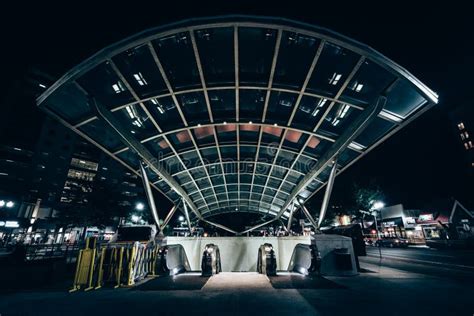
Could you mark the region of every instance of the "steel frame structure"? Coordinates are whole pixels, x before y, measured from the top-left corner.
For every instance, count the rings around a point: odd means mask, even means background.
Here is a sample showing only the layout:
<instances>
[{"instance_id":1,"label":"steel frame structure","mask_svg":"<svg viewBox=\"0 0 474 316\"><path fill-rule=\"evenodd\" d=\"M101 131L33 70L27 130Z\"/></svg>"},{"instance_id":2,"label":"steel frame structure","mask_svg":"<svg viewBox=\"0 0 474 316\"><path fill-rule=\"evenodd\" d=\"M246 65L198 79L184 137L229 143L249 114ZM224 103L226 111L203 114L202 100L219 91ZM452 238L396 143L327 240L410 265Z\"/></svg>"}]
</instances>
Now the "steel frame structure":
<instances>
[{"instance_id":1,"label":"steel frame structure","mask_svg":"<svg viewBox=\"0 0 474 316\"><path fill-rule=\"evenodd\" d=\"M237 169L237 189L237 201L241 201L241 174L241 163L250 161L241 161L241 147L248 146L257 147L251 177L248 205L248 212L252 201L258 201L258 207L263 203L271 205L264 214L273 213L272 206L280 194L288 195L275 218L240 233L241 234L265 225L279 219L302 190L314 181L321 183L306 199L310 198L324 186L326 181L316 178L346 147L360 154L337 172L336 163L330 175L332 179L385 140L437 102L437 95L404 69L369 47L326 29L283 19L240 16L212 19L196 19L148 30L102 50L66 74L36 100L40 105L65 84L72 81L88 96L87 91L75 80L100 63L107 62L132 96L134 101L121 104L108 109L92 100L97 113L72 124L50 109L42 106L46 111L74 131L91 142L133 172L146 178L145 168L140 165L141 173L117 156L127 150L133 150L160 179L151 184L173 202L179 203L179 199L173 200L157 186L163 181L183 199L183 206L187 212L187 205L197 218L233 233L238 233L219 224L204 219L205 215L213 216L210 205L223 203L217 195L227 195L226 203L230 207L234 191L229 191L225 172L221 149L230 146L236 146L237 154ZM340 99L359 69L368 58L400 80L406 81L425 98L426 102L404 116L386 113L380 98L372 104L357 105ZM267 87L240 84L239 32L240 28L257 28L270 29L277 32ZM234 85L208 86L194 31L219 28L232 28L233 39ZM178 91L174 90L152 41L179 33L189 34L200 83L200 87ZM279 88L273 85L284 32L292 32L320 40L300 89ZM337 45L360 55L359 59L333 97L307 91L308 84L318 64L321 54L328 42ZM119 53L140 45L146 45L166 86L167 92L144 97L138 94L112 59ZM156 130L155 134L144 139L136 139L111 115L130 106L139 106ZM153 99L158 100L165 97L171 97L184 127L164 131L144 103ZM329 104L312 130L296 128L292 124L304 96L327 100ZM274 92L284 92L298 96L285 126L266 123L270 95ZM360 112L359 116L339 135L329 135L321 130L322 123L337 104L344 104ZM177 96L197 91L203 94L210 122L190 126ZM235 122L215 122L208 91L220 91L235 90ZM262 115L258 122L242 122L240 115L240 94L241 90L262 90L265 94ZM126 147L112 151L82 132L80 128L98 119L105 122L110 129L115 131ZM368 148L350 146L357 135L376 117L394 123L395 127ZM184 153L175 147L168 137L179 132L187 132L193 147L186 152L196 152L201 165L197 167L205 170L205 177L195 178L180 156ZM260 150L266 147L262 143L264 128L278 127L281 131L279 143L271 163L259 162ZM317 162L315 167L296 184L287 180L291 172L299 173L294 167L302 156ZM160 161L156 160L144 144L161 137L172 152ZM313 137L333 143L320 157L313 157L304 153ZM193 135L194 130L203 127L212 128L215 144L210 146L200 146ZM220 145L217 128L228 124L235 125L236 143ZM259 128L257 144L242 143L240 139L241 126L252 124ZM291 130L307 137L300 150L290 150L284 147L286 136ZM216 148L220 162L205 164L201 151L207 148ZM173 174L168 173L162 165L170 158L176 158L184 170ZM269 169L263 186L255 183L257 164L267 164ZM204 178L209 182L215 202L208 203L197 181ZM218 175L210 175L206 167L219 164L224 184L214 185L211 178ZM268 186L275 167L287 170L277 188ZM290 168L278 166L277 160L280 152L288 152L294 155ZM174 178L183 172L192 180L180 185ZM267 190L276 191L269 203L263 201ZM283 188L284 183L295 185L291 192L286 192ZM187 192L182 187L190 183L196 190ZM179 205L175 204L167 217L168 221ZM223 185L226 193L217 193L216 188ZM194 200L189 197L197 192L201 198ZM203 200L204 206L198 207L193 203ZM255 187L263 187L261 193L254 193ZM294 205L290 210L290 222L294 211ZM261 195L258 200L251 197L255 194Z\"/></svg>"}]
</instances>

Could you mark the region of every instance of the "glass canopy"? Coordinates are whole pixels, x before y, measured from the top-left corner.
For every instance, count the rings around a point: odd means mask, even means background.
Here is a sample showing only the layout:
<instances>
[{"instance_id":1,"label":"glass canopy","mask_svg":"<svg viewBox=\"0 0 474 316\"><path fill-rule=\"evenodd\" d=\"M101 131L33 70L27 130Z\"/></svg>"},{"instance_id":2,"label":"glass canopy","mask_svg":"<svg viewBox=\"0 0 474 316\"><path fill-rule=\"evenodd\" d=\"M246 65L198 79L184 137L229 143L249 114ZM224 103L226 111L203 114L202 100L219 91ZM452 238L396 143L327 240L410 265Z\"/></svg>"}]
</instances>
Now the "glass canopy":
<instances>
[{"instance_id":1,"label":"glass canopy","mask_svg":"<svg viewBox=\"0 0 474 316\"><path fill-rule=\"evenodd\" d=\"M144 154L131 148L97 112L89 99L94 99L109 111L116 125L130 137L139 142L161 168L159 172L149 166L148 177L154 187L176 204L185 197L195 216L205 218L219 213L251 212L286 217L291 200L307 200L326 184L331 168L326 166L304 188L298 188L299 184L344 132L381 94L387 98L385 106L365 129L340 152L337 166L340 173L384 140L437 102L437 95L404 69L367 46L323 28L282 19L236 16L185 21L145 31L104 49L67 73L37 99L38 105L73 130L90 141L137 174Z\"/></svg>"}]
</instances>

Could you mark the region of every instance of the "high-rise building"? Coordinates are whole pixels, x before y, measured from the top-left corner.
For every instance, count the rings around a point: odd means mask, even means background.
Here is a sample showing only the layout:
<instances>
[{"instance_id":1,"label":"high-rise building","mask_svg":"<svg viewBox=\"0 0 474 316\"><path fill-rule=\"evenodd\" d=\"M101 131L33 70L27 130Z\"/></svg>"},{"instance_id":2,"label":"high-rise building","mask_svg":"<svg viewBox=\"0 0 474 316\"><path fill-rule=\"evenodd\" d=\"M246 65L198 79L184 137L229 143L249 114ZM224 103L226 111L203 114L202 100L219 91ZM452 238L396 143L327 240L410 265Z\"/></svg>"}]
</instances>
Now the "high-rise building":
<instances>
[{"instance_id":1,"label":"high-rise building","mask_svg":"<svg viewBox=\"0 0 474 316\"><path fill-rule=\"evenodd\" d=\"M454 125L455 134L458 141L463 151L464 163L466 167L467 172L470 176L474 176L474 107L471 105L463 105L465 106L460 106L455 109L450 113L451 119Z\"/></svg>"}]
</instances>

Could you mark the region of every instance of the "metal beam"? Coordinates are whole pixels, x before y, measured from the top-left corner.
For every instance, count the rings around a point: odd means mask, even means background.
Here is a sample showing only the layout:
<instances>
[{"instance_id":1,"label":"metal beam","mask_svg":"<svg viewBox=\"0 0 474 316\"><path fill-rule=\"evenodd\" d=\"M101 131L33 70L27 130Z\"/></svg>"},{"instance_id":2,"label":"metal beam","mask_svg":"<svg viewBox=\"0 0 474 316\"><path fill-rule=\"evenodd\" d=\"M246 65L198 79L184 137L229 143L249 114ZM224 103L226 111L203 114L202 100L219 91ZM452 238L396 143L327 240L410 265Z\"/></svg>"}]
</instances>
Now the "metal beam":
<instances>
[{"instance_id":1,"label":"metal beam","mask_svg":"<svg viewBox=\"0 0 474 316\"><path fill-rule=\"evenodd\" d=\"M190 236L192 233L192 227L190 219L189 214L187 207L186 201L183 198L183 207L185 214L187 222L189 228Z\"/></svg>"},{"instance_id":2,"label":"metal beam","mask_svg":"<svg viewBox=\"0 0 474 316\"><path fill-rule=\"evenodd\" d=\"M176 91L173 90L164 70L156 54L152 50L152 55L156 57L155 61L160 70L160 74L161 74L169 91L166 93L157 94L143 98L116 106L111 109L111 112L115 112L130 106L149 101L153 99L159 100L160 98L171 97L175 103L179 104L176 96L191 93L204 92L204 88L195 88ZM268 92L283 92L297 95L301 94L301 90L295 90L295 89L271 87L271 88L256 86L239 86L238 89L247 90L262 90ZM339 100L334 98L306 91L302 95L320 99L324 98L330 101L334 101L339 102ZM235 90L236 86L232 86L224 85L226 86L210 87L206 87L207 91L212 91ZM83 125L88 122L98 119L96 116L91 116L76 124L75 126L78 127ZM363 110L365 107L344 101L344 103L352 108L359 110ZM188 124L180 107L179 106L178 111L186 127ZM382 116L380 117L390 121L390 120ZM240 121L236 117L236 122Z\"/></svg>"},{"instance_id":3,"label":"metal beam","mask_svg":"<svg viewBox=\"0 0 474 316\"><path fill-rule=\"evenodd\" d=\"M270 176L276 164L276 162L282 146L286 138L287 132L289 130L285 129L283 133L282 131L281 137L281 141L280 139L279 145L275 153L275 155L271 164L269 172L266 180L264 186L263 192L264 193L267 188L268 188L268 184L270 179ZM263 200L263 193L261 197L260 202ZM276 193L275 196L276 198Z\"/></svg>"},{"instance_id":4,"label":"metal beam","mask_svg":"<svg viewBox=\"0 0 474 316\"><path fill-rule=\"evenodd\" d=\"M293 110L287 123L287 126L290 126L292 122L298 108L300 104L301 100L304 95L307 86L310 80L315 68L320 56L325 44L326 43L323 39L320 43L311 65L309 69L302 87L299 94Z\"/></svg>"},{"instance_id":5,"label":"metal beam","mask_svg":"<svg viewBox=\"0 0 474 316\"><path fill-rule=\"evenodd\" d=\"M318 230L318 225L317 223L312 216L309 211L304 204L300 204L303 211L303 212L307 218L309 220L311 224L315 229L316 230Z\"/></svg>"},{"instance_id":6,"label":"metal beam","mask_svg":"<svg viewBox=\"0 0 474 316\"><path fill-rule=\"evenodd\" d=\"M371 123L377 116L377 114L381 111L385 104L387 99L383 96L379 96L379 98L354 120L345 130L336 142L323 154L314 167L293 190L282 209L284 211L292 200L323 171L325 167L329 165L334 159L338 155Z\"/></svg>"},{"instance_id":7,"label":"metal beam","mask_svg":"<svg viewBox=\"0 0 474 316\"><path fill-rule=\"evenodd\" d=\"M384 106L387 99L383 96L379 96L379 98L362 113L350 124L339 138L323 155L318 161L314 167L293 190L285 203L275 218L269 222L276 220L283 214L290 204L304 188L312 182L336 156L346 148L377 116ZM262 226L261 224L252 228L240 233L244 233Z\"/></svg>"},{"instance_id":8,"label":"metal beam","mask_svg":"<svg viewBox=\"0 0 474 316\"><path fill-rule=\"evenodd\" d=\"M323 221L326 214L329 203L336 174L337 168L337 156L334 160L328 180L326 190L321 207L320 213L317 226L318 230L321 225L322 221Z\"/></svg>"},{"instance_id":9,"label":"metal beam","mask_svg":"<svg viewBox=\"0 0 474 316\"><path fill-rule=\"evenodd\" d=\"M160 226L159 219L159 215L157 211L156 206L153 195L148 178L144 165L144 164L141 160L139 164L140 166L140 171L142 176L142 180L146 195L151 212L157 227L158 229Z\"/></svg>"},{"instance_id":10,"label":"metal beam","mask_svg":"<svg viewBox=\"0 0 474 316\"><path fill-rule=\"evenodd\" d=\"M164 231L162 230L166 227L173 216L178 208L179 203L175 205L174 204L172 208L169 212L163 222L161 226L160 227L160 231Z\"/></svg>"},{"instance_id":11,"label":"metal beam","mask_svg":"<svg viewBox=\"0 0 474 316\"><path fill-rule=\"evenodd\" d=\"M158 69L169 92L167 95L171 96L171 97L177 108L179 114L185 126L189 126L178 101L175 93L164 69L161 62L158 57L156 51L151 42L148 42L148 47ZM159 96L155 96L154 98L148 98L148 100L155 99L159 99Z\"/></svg>"},{"instance_id":12,"label":"metal beam","mask_svg":"<svg viewBox=\"0 0 474 316\"><path fill-rule=\"evenodd\" d=\"M146 143L155 139L169 135L178 133L179 132L188 130L192 130L203 127L215 127L224 126L229 123L216 123L208 124L204 123L199 126L192 126L180 128L150 136L144 139L140 140L141 143ZM291 131L299 132L305 135L309 135L332 142L335 142L335 138L332 138L328 136L310 131L304 130L299 129L291 127L281 127L287 129ZM275 127L275 124L257 123L253 122L252 124L261 128L264 127ZM250 123L231 123L231 125L240 126L244 125L248 125ZM116 151L115 154L117 154L127 150L127 146Z\"/></svg>"},{"instance_id":13,"label":"metal beam","mask_svg":"<svg viewBox=\"0 0 474 316\"><path fill-rule=\"evenodd\" d=\"M240 82L239 75L239 47L238 32L238 28L236 25L234 28L234 60L235 86L235 100L236 122L240 121L239 120L240 103L239 92L239 80Z\"/></svg>"},{"instance_id":14,"label":"metal beam","mask_svg":"<svg viewBox=\"0 0 474 316\"><path fill-rule=\"evenodd\" d=\"M201 61L197 45L193 31L190 31L190 33L191 41L194 53L197 66L201 82L206 103L210 121L213 124L214 120L209 98L205 79Z\"/></svg>"},{"instance_id":15,"label":"metal beam","mask_svg":"<svg viewBox=\"0 0 474 316\"><path fill-rule=\"evenodd\" d=\"M317 131L324 121L326 117L330 112L336 103L339 102L339 99L342 94L357 72L364 62L366 57L362 56L361 56L349 75L348 76L336 94L333 101L329 105L319 121L318 122L313 130L313 133Z\"/></svg>"},{"instance_id":16,"label":"metal beam","mask_svg":"<svg viewBox=\"0 0 474 316\"><path fill-rule=\"evenodd\" d=\"M192 209L198 217L202 217L190 198L180 185L176 181L154 157L141 143L134 139L134 138L126 129L122 127L118 120L102 105L92 98L91 100L92 106L107 125L118 134L121 141L131 148L140 156L155 173L165 180L167 184L171 187L182 197L188 202Z\"/></svg>"},{"instance_id":17,"label":"metal beam","mask_svg":"<svg viewBox=\"0 0 474 316\"><path fill-rule=\"evenodd\" d=\"M239 233L225 226L218 223L213 222L203 218L200 220L209 224L222 229L237 235Z\"/></svg>"},{"instance_id":18,"label":"metal beam","mask_svg":"<svg viewBox=\"0 0 474 316\"><path fill-rule=\"evenodd\" d=\"M282 29L278 29L277 38L276 40L274 54L271 67L269 79L267 89L266 97L262 114L262 122L265 122L266 115L268 107L271 89L271 88L273 84L274 75L277 63L279 52L281 42L282 34Z\"/></svg>"},{"instance_id":19,"label":"metal beam","mask_svg":"<svg viewBox=\"0 0 474 316\"><path fill-rule=\"evenodd\" d=\"M290 233L291 232L291 228L293 217L293 216L295 209L295 203L294 200L290 209L290 213L288 219L287 227L287 231Z\"/></svg>"},{"instance_id":20,"label":"metal beam","mask_svg":"<svg viewBox=\"0 0 474 316\"><path fill-rule=\"evenodd\" d=\"M194 148L198 155L202 165L204 166L204 161L199 148L196 142L192 133L188 130L188 133L193 144ZM207 181L208 180L215 197L215 198L217 202L217 195L215 189L213 185L208 171L206 167L204 167L205 173L207 177ZM207 200L203 201L207 204Z\"/></svg>"},{"instance_id":21,"label":"metal beam","mask_svg":"<svg viewBox=\"0 0 474 316\"><path fill-rule=\"evenodd\" d=\"M227 186L227 182L224 170L224 165L222 160L222 156L221 154L219 140L218 140L216 127L214 125L213 130L214 138L219 159L221 169L222 177L223 175L223 180L225 187L224 186L227 196L228 201L230 198L228 192ZM211 165L212 164L207 164L206 167Z\"/></svg>"}]
</instances>

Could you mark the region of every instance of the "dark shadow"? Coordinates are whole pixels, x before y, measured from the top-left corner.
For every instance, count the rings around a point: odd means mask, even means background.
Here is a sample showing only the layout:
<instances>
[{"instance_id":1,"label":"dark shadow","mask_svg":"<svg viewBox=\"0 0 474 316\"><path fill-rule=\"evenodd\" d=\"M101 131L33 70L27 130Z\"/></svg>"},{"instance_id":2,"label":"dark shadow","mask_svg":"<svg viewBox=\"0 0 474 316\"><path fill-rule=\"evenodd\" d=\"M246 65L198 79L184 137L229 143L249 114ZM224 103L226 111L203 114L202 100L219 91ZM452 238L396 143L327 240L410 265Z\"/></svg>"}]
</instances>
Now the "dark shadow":
<instances>
[{"instance_id":1,"label":"dark shadow","mask_svg":"<svg viewBox=\"0 0 474 316\"><path fill-rule=\"evenodd\" d=\"M367 269L363 268L361 268L357 271L360 273L377 273L377 272Z\"/></svg>"},{"instance_id":2,"label":"dark shadow","mask_svg":"<svg viewBox=\"0 0 474 316\"><path fill-rule=\"evenodd\" d=\"M162 276L151 279L148 281L133 288L132 290L145 291L161 291L184 290L200 290L205 285L209 278L210 277L205 277L195 274L181 274L173 276Z\"/></svg>"},{"instance_id":3,"label":"dark shadow","mask_svg":"<svg viewBox=\"0 0 474 316\"><path fill-rule=\"evenodd\" d=\"M278 289L345 289L348 288L344 286L327 279L321 276L313 276L309 275L305 276L300 274L291 274L279 274L276 276L269 276L270 281L273 288Z\"/></svg>"}]
</instances>

